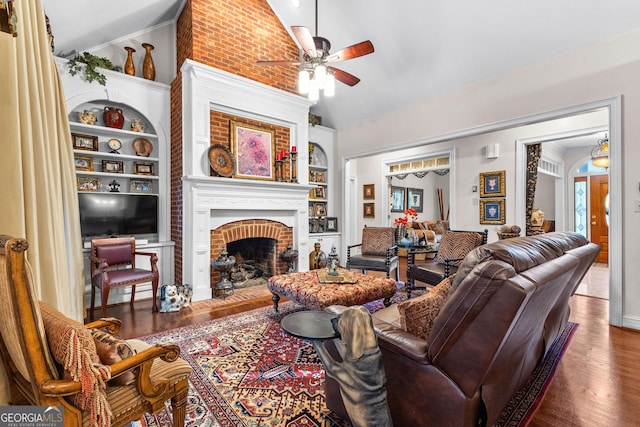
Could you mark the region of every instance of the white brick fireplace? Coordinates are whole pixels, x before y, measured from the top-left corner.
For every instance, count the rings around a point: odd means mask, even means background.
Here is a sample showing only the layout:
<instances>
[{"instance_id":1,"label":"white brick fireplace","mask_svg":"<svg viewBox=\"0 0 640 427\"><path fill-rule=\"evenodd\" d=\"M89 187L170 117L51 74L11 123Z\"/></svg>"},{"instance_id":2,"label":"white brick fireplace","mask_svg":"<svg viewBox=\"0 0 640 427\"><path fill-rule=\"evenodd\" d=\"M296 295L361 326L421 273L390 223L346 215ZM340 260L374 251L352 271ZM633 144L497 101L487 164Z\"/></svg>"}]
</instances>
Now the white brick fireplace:
<instances>
[{"instance_id":1,"label":"white brick fireplace","mask_svg":"<svg viewBox=\"0 0 640 427\"><path fill-rule=\"evenodd\" d=\"M183 214L182 283L194 285L194 301L211 298L210 264L212 259L210 239L210 231L230 222L241 220L264 219L280 222L293 229L293 248L299 250L298 269L303 271L308 269L309 238L308 227L308 195L311 187L308 183L308 114L311 103L305 98L192 61L188 60L182 65L183 103ZM291 146L296 146L299 154L297 174L300 184L292 183L214 177L209 176L208 149L211 143L210 130L210 112L213 110L289 128Z\"/></svg>"}]
</instances>

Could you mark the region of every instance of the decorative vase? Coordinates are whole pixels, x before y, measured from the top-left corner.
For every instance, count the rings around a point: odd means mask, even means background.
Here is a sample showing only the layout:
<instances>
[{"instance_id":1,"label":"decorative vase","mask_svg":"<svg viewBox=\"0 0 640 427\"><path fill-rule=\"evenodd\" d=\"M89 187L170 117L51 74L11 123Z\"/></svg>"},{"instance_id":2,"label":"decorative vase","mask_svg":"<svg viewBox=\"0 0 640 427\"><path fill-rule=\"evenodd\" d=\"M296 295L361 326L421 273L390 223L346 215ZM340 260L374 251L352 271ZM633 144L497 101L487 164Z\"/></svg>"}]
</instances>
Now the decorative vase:
<instances>
[{"instance_id":1,"label":"decorative vase","mask_svg":"<svg viewBox=\"0 0 640 427\"><path fill-rule=\"evenodd\" d=\"M135 74L135 67L132 54L136 51L134 48L130 47L125 47L125 50L128 52L124 67L124 71L126 74L134 76Z\"/></svg>"},{"instance_id":2,"label":"decorative vase","mask_svg":"<svg viewBox=\"0 0 640 427\"><path fill-rule=\"evenodd\" d=\"M143 62L143 78L151 80L155 80L155 66L151 54L151 50L155 49L152 44L144 43L142 45L146 52Z\"/></svg>"},{"instance_id":3,"label":"decorative vase","mask_svg":"<svg viewBox=\"0 0 640 427\"><path fill-rule=\"evenodd\" d=\"M124 117L121 109L114 107L108 107L104 106L103 118L104 122L107 127L122 129L124 124Z\"/></svg>"},{"instance_id":4,"label":"decorative vase","mask_svg":"<svg viewBox=\"0 0 640 427\"><path fill-rule=\"evenodd\" d=\"M320 243L314 243L314 251L310 253L309 261L310 269L319 269L327 267L327 256L321 249Z\"/></svg>"},{"instance_id":5,"label":"decorative vase","mask_svg":"<svg viewBox=\"0 0 640 427\"><path fill-rule=\"evenodd\" d=\"M412 244L412 240L408 237L404 237L400 239L399 244L402 246L409 246Z\"/></svg>"}]
</instances>

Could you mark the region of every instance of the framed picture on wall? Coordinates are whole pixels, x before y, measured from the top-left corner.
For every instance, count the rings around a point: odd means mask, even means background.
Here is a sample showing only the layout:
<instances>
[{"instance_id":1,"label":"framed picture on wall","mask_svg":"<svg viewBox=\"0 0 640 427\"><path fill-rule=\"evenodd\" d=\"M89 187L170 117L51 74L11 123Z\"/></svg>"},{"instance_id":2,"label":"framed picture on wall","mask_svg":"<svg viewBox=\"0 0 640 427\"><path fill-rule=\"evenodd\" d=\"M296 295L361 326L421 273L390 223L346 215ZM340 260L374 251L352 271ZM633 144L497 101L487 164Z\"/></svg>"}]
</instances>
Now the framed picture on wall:
<instances>
[{"instance_id":1,"label":"framed picture on wall","mask_svg":"<svg viewBox=\"0 0 640 427\"><path fill-rule=\"evenodd\" d=\"M407 188L407 207L412 208L418 213L423 212L423 208L424 190L415 188Z\"/></svg>"},{"instance_id":2,"label":"framed picture on wall","mask_svg":"<svg viewBox=\"0 0 640 427\"><path fill-rule=\"evenodd\" d=\"M371 200L375 199L375 184L366 184L364 185L363 186L363 199L367 200Z\"/></svg>"},{"instance_id":3,"label":"framed picture on wall","mask_svg":"<svg viewBox=\"0 0 640 427\"><path fill-rule=\"evenodd\" d=\"M375 203L364 203L363 206L363 217L366 218L375 218Z\"/></svg>"},{"instance_id":4,"label":"framed picture on wall","mask_svg":"<svg viewBox=\"0 0 640 427\"><path fill-rule=\"evenodd\" d=\"M391 200L391 212L404 212L405 208L406 194L406 189L403 187L399 187L391 186L391 192L390 196Z\"/></svg>"},{"instance_id":5,"label":"framed picture on wall","mask_svg":"<svg viewBox=\"0 0 640 427\"><path fill-rule=\"evenodd\" d=\"M484 200L480 200L480 224L491 224L498 225L505 224L505 199L486 199Z\"/></svg>"},{"instance_id":6,"label":"framed picture on wall","mask_svg":"<svg viewBox=\"0 0 640 427\"><path fill-rule=\"evenodd\" d=\"M231 121L230 125L231 143L231 150L235 158L236 168L233 177L238 178L270 180L274 180L275 140L275 132L270 129L245 124Z\"/></svg>"},{"instance_id":7,"label":"framed picture on wall","mask_svg":"<svg viewBox=\"0 0 640 427\"><path fill-rule=\"evenodd\" d=\"M505 184L505 172L503 169L502 171L486 172L480 172L480 197L506 197Z\"/></svg>"}]
</instances>

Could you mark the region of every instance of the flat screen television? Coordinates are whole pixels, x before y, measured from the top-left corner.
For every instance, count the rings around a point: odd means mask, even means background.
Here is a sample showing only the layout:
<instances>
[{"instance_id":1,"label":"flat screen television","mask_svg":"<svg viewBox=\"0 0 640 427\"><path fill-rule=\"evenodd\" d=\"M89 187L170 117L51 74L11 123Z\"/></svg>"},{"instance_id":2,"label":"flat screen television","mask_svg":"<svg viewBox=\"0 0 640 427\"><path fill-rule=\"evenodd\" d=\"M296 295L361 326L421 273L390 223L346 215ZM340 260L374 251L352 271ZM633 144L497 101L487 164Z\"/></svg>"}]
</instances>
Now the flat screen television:
<instances>
[{"instance_id":1,"label":"flat screen television","mask_svg":"<svg viewBox=\"0 0 640 427\"><path fill-rule=\"evenodd\" d=\"M81 233L83 237L102 236L134 235L139 234L154 234L158 232L158 197L154 195L117 194L111 193L86 192L78 194L80 217Z\"/></svg>"}]
</instances>

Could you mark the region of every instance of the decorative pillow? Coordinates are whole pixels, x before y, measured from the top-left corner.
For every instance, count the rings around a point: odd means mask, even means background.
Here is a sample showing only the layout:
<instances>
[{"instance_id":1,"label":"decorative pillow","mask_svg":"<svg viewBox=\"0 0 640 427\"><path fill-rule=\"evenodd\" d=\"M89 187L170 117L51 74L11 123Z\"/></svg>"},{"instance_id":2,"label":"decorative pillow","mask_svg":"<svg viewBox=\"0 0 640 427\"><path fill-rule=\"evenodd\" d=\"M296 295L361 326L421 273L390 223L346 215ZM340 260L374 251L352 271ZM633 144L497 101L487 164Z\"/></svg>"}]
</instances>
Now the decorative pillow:
<instances>
[{"instance_id":1,"label":"decorative pillow","mask_svg":"<svg viewBox=\"0 0 640 427\"><path fill-rule=\"evenodd\" d=\"M431 331L433 324L441 309L448 297L453 278L449 277L444 279L437 285L432 288L428 293L417 298L411 299L398 304L398 308L401 328L415 336L427 339Z\"/></svg>"},{"instance_id":2,"label":"decorative pillow","mask_svg":"<svg viewBox=\"0 0 640 427\"><path fill-rule=\"evenodd\" d=\"M364 227L362 233L362 254L371 255L386 255L386 250L394 244L395 240L395 230L391 227Z\"/></svg>"},{"instance_id":3,"label":"decorative pillow","mask_svg":"<svg viewBox=\"0 0 640 427\"><path fill-rule=\"evenodd\" d=\"M127 342L101 330L95 329L90 329L90 332L93 337L98 355L102 364L107 365L111 365L121 361L135 354L135 352ZM130 385L135 379L134 372L128 371L109 381L114 385Z\"/></svg>"},{"instance_id":4,"label":"decorative pillow","mask_svg":"<svg viewBox=\"0 0 640 427\"><path fill-rule=\"evenodd\" d=\"M99 427L109 427L111 422L111 412L109 404L106 398L106 382L110 379L111 373L110 369L102 364L97 354L95 345L89 329L80 323L67 317L47 304L40 302L40 307L48 343L52 356L64 368L64 377L82 383L82 391L73 397L74 404L80 408L90 412L92 424Z\"/></svg>"},{"instance_id":5,"label":"decorative pillow","mask_svg":"<svg viewBox=\"0 0 640 427\"><path fill-rule=\"evenodd\" d=\"M482 244L482 237L479 233L473 232L458 232L446 231L441 238L436 257L433 259L440 264L444 264L446 259L462 259L472 250ZM453 261L450 265L458 266L461 261Z\"/></svg>"}]
</instances>

